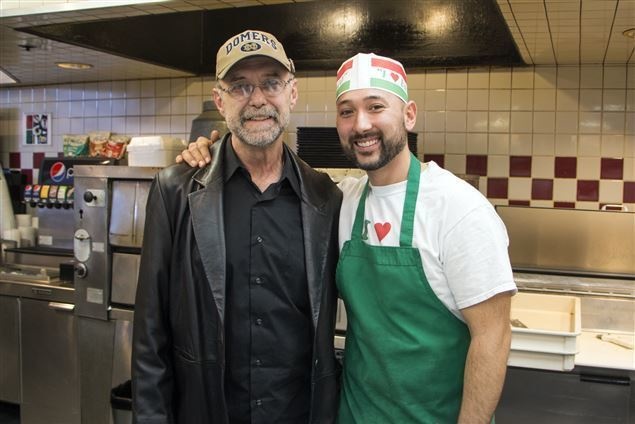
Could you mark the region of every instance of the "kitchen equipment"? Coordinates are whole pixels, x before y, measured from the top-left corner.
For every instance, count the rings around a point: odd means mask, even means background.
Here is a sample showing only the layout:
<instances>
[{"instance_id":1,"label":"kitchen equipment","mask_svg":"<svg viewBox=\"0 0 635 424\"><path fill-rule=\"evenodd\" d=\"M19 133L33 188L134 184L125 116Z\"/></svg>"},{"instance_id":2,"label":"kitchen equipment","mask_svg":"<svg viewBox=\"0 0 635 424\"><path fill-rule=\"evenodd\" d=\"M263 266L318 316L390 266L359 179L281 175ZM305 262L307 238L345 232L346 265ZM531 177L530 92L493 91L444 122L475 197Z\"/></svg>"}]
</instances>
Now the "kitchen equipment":
<instances>
[{"instance_id":1,"label":"kitchen equipment","mask_svg":"<svg viewBox=\"0 0 635 424\"><path fill-rule=\"evenodd\" d=\"M509 206L497 206L496 210L506 225L510 241L509 250L511 262L515 271L525 270L547 274L569 274L574 273L579 275L621 277L632 279L635 274L635 212L629 212L547 208L536 208Z\"/></svg>"},{"instance_id":2,"label":"kitchen equipment","mask_svg":"<svg viewBox=\"0 0 635 424\"><path fill-rule=\"evenodd\" d=\"M189 138L189 142L195 142L199 136L209 138L213 129L219 131L221 137L228 131L224 117L220 114L213 100L204 101L202 107L202 113L193 120Z\"/></svg>"},{"instance_id":3,"label":"kitchen equipment","mask_svg":"<svg viewBox=\"0 0 635 424\"><path fill-rule=\"evenodd\" d=\"M516 283L520 291L518 295L531 293L554 296L560 298L577 297L580 302L580 317L581 333L576 340L578 352L574 357L574 367L571 371L557 372L522 366L508 368L505 384L496 414L497 421L518 423L559 422L594 423L598 422L635 424L635 358L631 350L603 340L605 334L620 335L620 340L633 340L635 325L633 313L635 309L635 216L634 212L538 208L497 205L496 209L506 225L510 240L509 250Z\"/></svg>"},{"instance_id":4,"label":"kitchen equipment","mask_svg":"<svg viewBox=\"0 0 635 424\"><path fill-rule=\"evenodd\" d=\"M22 387L21 424L59 423L80 424L80 394L79 361L77 347L77 320L73 313L73 303L56 302L24 298L20 300L21 320L21 343L22 347L21 364Z\"/></svg>"},{"instance_id":5,"label":"kitchen equipment","mask_svg":"<svg viewBox=\"0 0 635 424\"><path fill-rule=\"evenodd\" d=\"M0 375L0 399L19 404L21 412L21 424L36 424L47 422L79 423L79 368L77 354L77 333L76 320L73 314L74 302L72 282L61 281L58 267L45 267L20 264L9 264L0 268L0 339Z\"/></svg>"},{"instance_id":6,"label":"kitchen equipment","mask_svg":"<svg viewBox=\"0 0 635 424\"><path fill-rule=\"evenodd\" d=\"M109 424L113 420L120 421L129 414L121 410L121 398L111 405L111 390L130 380L130 369L132 338L132 327L138 270L145 222L145 207L152 179L161 168L154 167L90 166L77 166L75 172L75 188L77 193L74 211L75 220L74 255L77 262L75 278L76 300L76 313L79 329L79 350L81 367L81 400L82 422Z\"/></svg>"}]
</instances>

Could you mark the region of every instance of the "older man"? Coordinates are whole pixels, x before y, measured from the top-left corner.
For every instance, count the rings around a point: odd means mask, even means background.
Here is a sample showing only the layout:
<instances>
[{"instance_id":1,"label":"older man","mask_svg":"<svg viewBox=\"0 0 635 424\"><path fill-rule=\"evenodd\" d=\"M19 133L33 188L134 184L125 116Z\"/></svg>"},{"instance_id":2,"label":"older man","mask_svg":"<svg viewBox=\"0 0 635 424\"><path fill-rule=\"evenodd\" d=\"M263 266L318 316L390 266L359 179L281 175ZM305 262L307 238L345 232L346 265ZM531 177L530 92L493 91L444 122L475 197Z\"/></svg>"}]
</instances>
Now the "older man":
<instances>
[{"instance_id":1,"label":"older man","mask_svg":"<svg viewBox=\"0 0 635 424\"><path fill-rule=\"evenodd\" d=\"M335 421L338 371L333 346L336 293L334 278L338 254L337 227L341 193L325 174L315 172L284 145L282 137L298 95L292 62L274 35L251 29L231 38L219 48L217 56L217 84L213 91L214 100L230 131L213 149L214 160L202 170L180 165L170 167L157 174L149 195L134 322L133 359L133 415L136 423L214 424L219 423L330 423Z\"/></svg>"},{"instance_id":2,"label":"older man","mask_svg":"<svg viewBox=\"0 0 635 424\"><path fill-rule=\"evenodd\" d=\"M509 321L510 297L516 290L507 253L508 240L504 226L490 203L477 190L434 163L422 163L407 150L407 132L413 130L417 115L417 105L408 98L407 77L402 65L394 60L372 54L359 54L342 63L337 75L337 128L344 153L368 175L360 179L346 178L338 185L345 195L340 215L339 236L341 250L337 273L337 285L348 314L343 382L338 418L339 424L420 423L490 423L503 386L511 334ZM182 154L191 164L210 158L203 140Z\"/></svg>"}]
</instances>

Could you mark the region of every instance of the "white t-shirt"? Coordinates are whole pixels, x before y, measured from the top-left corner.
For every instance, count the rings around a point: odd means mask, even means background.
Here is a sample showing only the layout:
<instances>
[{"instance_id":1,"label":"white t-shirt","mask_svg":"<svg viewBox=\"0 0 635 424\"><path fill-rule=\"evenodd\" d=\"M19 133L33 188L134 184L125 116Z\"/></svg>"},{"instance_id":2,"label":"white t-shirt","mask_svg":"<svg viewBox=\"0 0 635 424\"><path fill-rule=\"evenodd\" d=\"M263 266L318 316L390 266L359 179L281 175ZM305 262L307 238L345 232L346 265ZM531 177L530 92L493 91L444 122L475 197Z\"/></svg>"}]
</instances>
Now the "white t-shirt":
<instances>
[{"instance_id":1,"label":"white t-shirt","mask_svg":"<svg viewBox=\"0 0 635 424\"><path fill-rule=\"evenodd\" d=\"M515 285L508 255L508 237L504 224L488 200L475 188L433 162L429 162L421 174L420 184L415 213L413 247L418 248L426 277L435 294L452 313L462 320L462 315L459 310L479 303L501 292L517 290ZM398 246L407 181L385 186L369 187L365 212L367 243L380 246ZM340 214L339 239L340 250L350 237L359 200L368 178L364 176L358 179L349 177L342 180L338 186L345 193Z\"/></svg>"}]
</instances>

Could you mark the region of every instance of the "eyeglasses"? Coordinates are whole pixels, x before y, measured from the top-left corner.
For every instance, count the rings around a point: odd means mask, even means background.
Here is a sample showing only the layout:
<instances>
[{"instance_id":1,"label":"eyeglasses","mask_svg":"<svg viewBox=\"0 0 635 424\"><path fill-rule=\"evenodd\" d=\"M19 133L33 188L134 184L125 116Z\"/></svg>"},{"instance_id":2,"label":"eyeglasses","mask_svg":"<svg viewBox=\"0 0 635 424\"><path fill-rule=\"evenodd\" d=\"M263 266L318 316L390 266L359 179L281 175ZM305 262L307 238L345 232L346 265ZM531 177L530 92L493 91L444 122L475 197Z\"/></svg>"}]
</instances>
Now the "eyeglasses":
<instances>
[{"instance_id":1,"label":"eyeglasses","mask_svg":"<svg viewBox=\"0 0 635 424\"><path fill-rule=\"evenodd\" d=\"M226 88L223 88L219 83L218 88L236 99L246 99L251 96L256 87L260 88L263 94L267 97L274 97L280 95L284 89L294 78L292 75L288 80L284 80L277 78L269 78L257 85L246 82L238 82L230 85Z\"/></svg>"}]
</instances>

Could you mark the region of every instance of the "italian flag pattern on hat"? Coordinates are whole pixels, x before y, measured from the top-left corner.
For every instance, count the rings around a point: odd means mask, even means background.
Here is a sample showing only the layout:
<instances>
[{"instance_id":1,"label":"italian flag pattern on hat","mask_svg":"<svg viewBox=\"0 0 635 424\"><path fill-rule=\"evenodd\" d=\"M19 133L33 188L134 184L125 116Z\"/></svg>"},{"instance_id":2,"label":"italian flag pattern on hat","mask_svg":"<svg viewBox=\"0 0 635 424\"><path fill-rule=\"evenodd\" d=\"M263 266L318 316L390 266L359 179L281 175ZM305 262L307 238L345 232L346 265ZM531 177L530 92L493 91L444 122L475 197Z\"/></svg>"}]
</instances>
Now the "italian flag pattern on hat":
<instances>
[{"instance_id":1,"label":"italian flag pattern on hat","mask_svg":"<svg viewBox=\"0 0 635 424\"><path fill-rule=\"evenodd\" d=\"M407 80L405 71L401 63L395 60L373 54L360 53L345 61L337 72L336 98L339 98L345 92L358 89L373 88L383 90L391 93L397 96L406 103L408 101Z\"/></svg>"}]
</instances>

